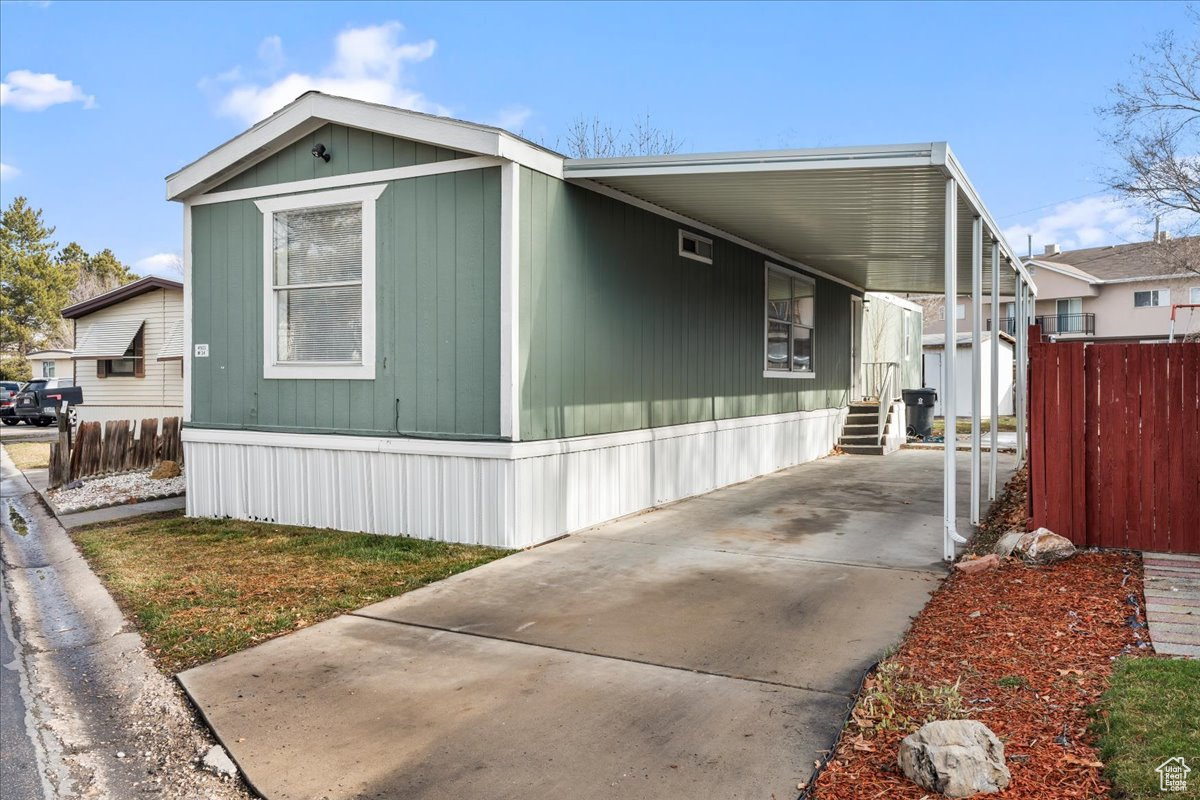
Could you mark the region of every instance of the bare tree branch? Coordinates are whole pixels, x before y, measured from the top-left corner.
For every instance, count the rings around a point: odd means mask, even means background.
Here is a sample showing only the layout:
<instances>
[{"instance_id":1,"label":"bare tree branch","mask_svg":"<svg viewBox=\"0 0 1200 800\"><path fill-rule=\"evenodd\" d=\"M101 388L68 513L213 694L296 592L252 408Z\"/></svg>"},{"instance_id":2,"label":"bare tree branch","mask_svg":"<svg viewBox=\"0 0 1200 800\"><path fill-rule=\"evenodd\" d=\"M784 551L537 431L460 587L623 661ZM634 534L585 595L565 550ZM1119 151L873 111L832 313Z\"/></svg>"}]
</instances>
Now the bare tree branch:
<instances>
[{"instance_id":1,"label":"bare tree branch","mask_svg":"<svg viewBox=\"0 0 1200 800\"><path fill-rule=\"evenodd\" d=\"M628 133L603 121L597 116L587 117L581 115L570 123L564 137L563 147L568 155L574 158L604 158L671 154L679 151L684 142L672 132L656 127L648 111L643 117L635 120Z\"/></svg>"},{"instance_id":2,"label":"bare tree branch","mask_svg":"<svg viewBox=\"0 0 1200 800\"><path fill-rule=\"evenodd\" d=\"M1156 214L1184 214L1183 227L1191 229L1200 218L1200 36L1200 14L1189 8L1190 26L1180 37L1174 30L1161 33L1149 47L1148 53L1136 57L1133 62L1136 78L1113 87L1111 103L1096 110L1110 125L1107 135L1110 144L1119 157L1121 166L1105 177L1108 185L1129 200L1142 204Z\"/></svg>"}]
</instances>

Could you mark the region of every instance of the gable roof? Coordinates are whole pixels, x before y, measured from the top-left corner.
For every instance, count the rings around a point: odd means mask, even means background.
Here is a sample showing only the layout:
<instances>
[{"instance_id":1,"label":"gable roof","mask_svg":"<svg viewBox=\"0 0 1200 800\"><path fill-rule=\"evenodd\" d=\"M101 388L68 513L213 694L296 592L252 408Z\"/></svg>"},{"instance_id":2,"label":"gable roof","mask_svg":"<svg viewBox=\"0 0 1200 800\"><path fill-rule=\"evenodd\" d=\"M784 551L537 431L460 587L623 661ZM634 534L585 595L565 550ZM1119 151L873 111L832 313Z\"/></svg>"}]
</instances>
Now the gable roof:
<instances>
[{"instance_id":1,"label":"gable roof","mask_svg":"<svg viewBox=\"0 0 1200 800\"><path fill-rule=\"evenodd\" d=\"M1141 242L1065 251L1054 255L1041 255L1026 259L1026 263L1050 268L1068 275L1099 283L1112 281L1157 278L1172 276L1173 271L1163 255L1161 246L1152 241ZM1200 241L1200 237L1184 237L1174 242Z\"/></svg>"},{"instance_id":2,"label":"gable roof","mask_svg":"<svg viewBox=\"0 0 1200 800\"><path fill-rule=\"evenodd\" d=\"M75 319L95 312L126 300L157 289L183 289L183 283L156 276L148 276L137 281L122 286L100 295L62 309L61 315L67 319Z\"/></svg>"},{"instance_id":3,"label":"gable roof","mask_svg":"<svg viewBox=\"0 0 1200 800\"><path fill-rule=\"evenodd\" d=\"M333 123L422 142L478 155L502 157L561 178L563 156L500 128L327 94L313 90L306 93L242 133L168 176L167 181L167 200L181 200L203 193L328 123Z\"/></svg>"}]
</instances>

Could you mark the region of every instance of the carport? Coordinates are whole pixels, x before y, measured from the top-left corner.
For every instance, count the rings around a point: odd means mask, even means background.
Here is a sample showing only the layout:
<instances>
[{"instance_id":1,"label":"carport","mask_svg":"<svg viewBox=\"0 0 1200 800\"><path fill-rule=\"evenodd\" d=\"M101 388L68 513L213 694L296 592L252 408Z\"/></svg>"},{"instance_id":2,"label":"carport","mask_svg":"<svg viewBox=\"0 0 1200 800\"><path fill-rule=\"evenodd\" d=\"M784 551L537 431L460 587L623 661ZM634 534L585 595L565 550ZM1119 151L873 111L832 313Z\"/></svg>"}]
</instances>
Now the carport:
<instances>
[{"instance_id":1,"label":"carport","mask_svg":"<svg viewBox=\"0 0 1200 800\"><path fill-rule=\"evenodd\" d=\"M980 414L982 301L985 290L991 295L991 330L999 330L1000 296L1016 298L1016 319L1031 322L1036 287L945 141L905 145L575 160L564 163L564 178L615 196L706 223L718 234L772 248L780 256L867 291L945 295L945 309L955 308L960 291L972 296L972 424L970 460L973 489L968 501L970 524L980 521L982 457ZM954 481L957 457L954 447L944 449L943 494L943 557L950 561L964 538L958 531ZM998 341L991 339L991 444L986 483L987 500L995 499L997 489ZM1027 324L1017 325L1017 384L1018 458L1024 458L1026 390ZM956 408L954 359L944 359L942 407ZM946 313L946 340L955 339L956 316Z\"/></svg>"}]
</instances>

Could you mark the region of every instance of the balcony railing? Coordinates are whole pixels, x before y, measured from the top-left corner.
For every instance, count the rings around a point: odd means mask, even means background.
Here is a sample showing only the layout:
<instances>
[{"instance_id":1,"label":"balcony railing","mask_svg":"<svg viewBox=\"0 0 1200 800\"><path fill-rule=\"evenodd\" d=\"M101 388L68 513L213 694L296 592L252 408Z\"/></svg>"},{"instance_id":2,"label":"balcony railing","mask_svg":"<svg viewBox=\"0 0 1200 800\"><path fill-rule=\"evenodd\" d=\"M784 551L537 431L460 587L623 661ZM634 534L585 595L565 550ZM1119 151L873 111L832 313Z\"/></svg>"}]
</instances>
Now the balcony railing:
<instances>
[{"instance_id":1,"label":"balcony railing","mask_svg":"<svg viewBox=\"0 0 1200 800\"><path fill-rule=\"evenodd\" d=\"M1091 335L1095 333L1095 313L1080 313L1078 314L1055 314L1036 316L1035 321L1041 328L1043 335ZM999 330L1010 335L1016 335L1016 319L1012 317L1006 317L999 320ZM991 331L991 319L987 318L987 329Z\"/></svg>"}]
</instances>

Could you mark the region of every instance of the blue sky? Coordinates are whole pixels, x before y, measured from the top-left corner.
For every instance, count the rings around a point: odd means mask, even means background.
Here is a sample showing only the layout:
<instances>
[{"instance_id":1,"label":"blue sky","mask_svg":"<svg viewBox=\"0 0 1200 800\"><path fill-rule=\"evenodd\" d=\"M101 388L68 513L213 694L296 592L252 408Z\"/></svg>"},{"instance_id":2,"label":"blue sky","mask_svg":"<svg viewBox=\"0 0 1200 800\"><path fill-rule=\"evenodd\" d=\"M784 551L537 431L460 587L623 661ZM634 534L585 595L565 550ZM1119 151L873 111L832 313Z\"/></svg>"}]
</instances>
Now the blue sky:
<instances>
[{"instance_id":1,"label":"blue sky","mask_svg":"<svg viewBox=\"0 0 1200 800\"><path fill-rule=\"evenodd\" d=\"M648 111L657 124L683 138L686 152L948 140L1015 247L1023 251L1026 231L1040 244L1089 245L1144 238L1146 214L1122 207L1101 193L1098 177L1111 162L1093 111L1115 81L1131 76L1130 60L1161 30L1188 26L1183 3L811 4L630 4L186 3L5 2L0 3L0 164L0 201L24 194L57 226L61 244L75 239L91 252L107 246L140 271L170 271L182 245L181 209L164 200L164 178L311 86L509 127L553 147L572 119L584 113L622 126Z\"/></svg>"}]
</instances>

